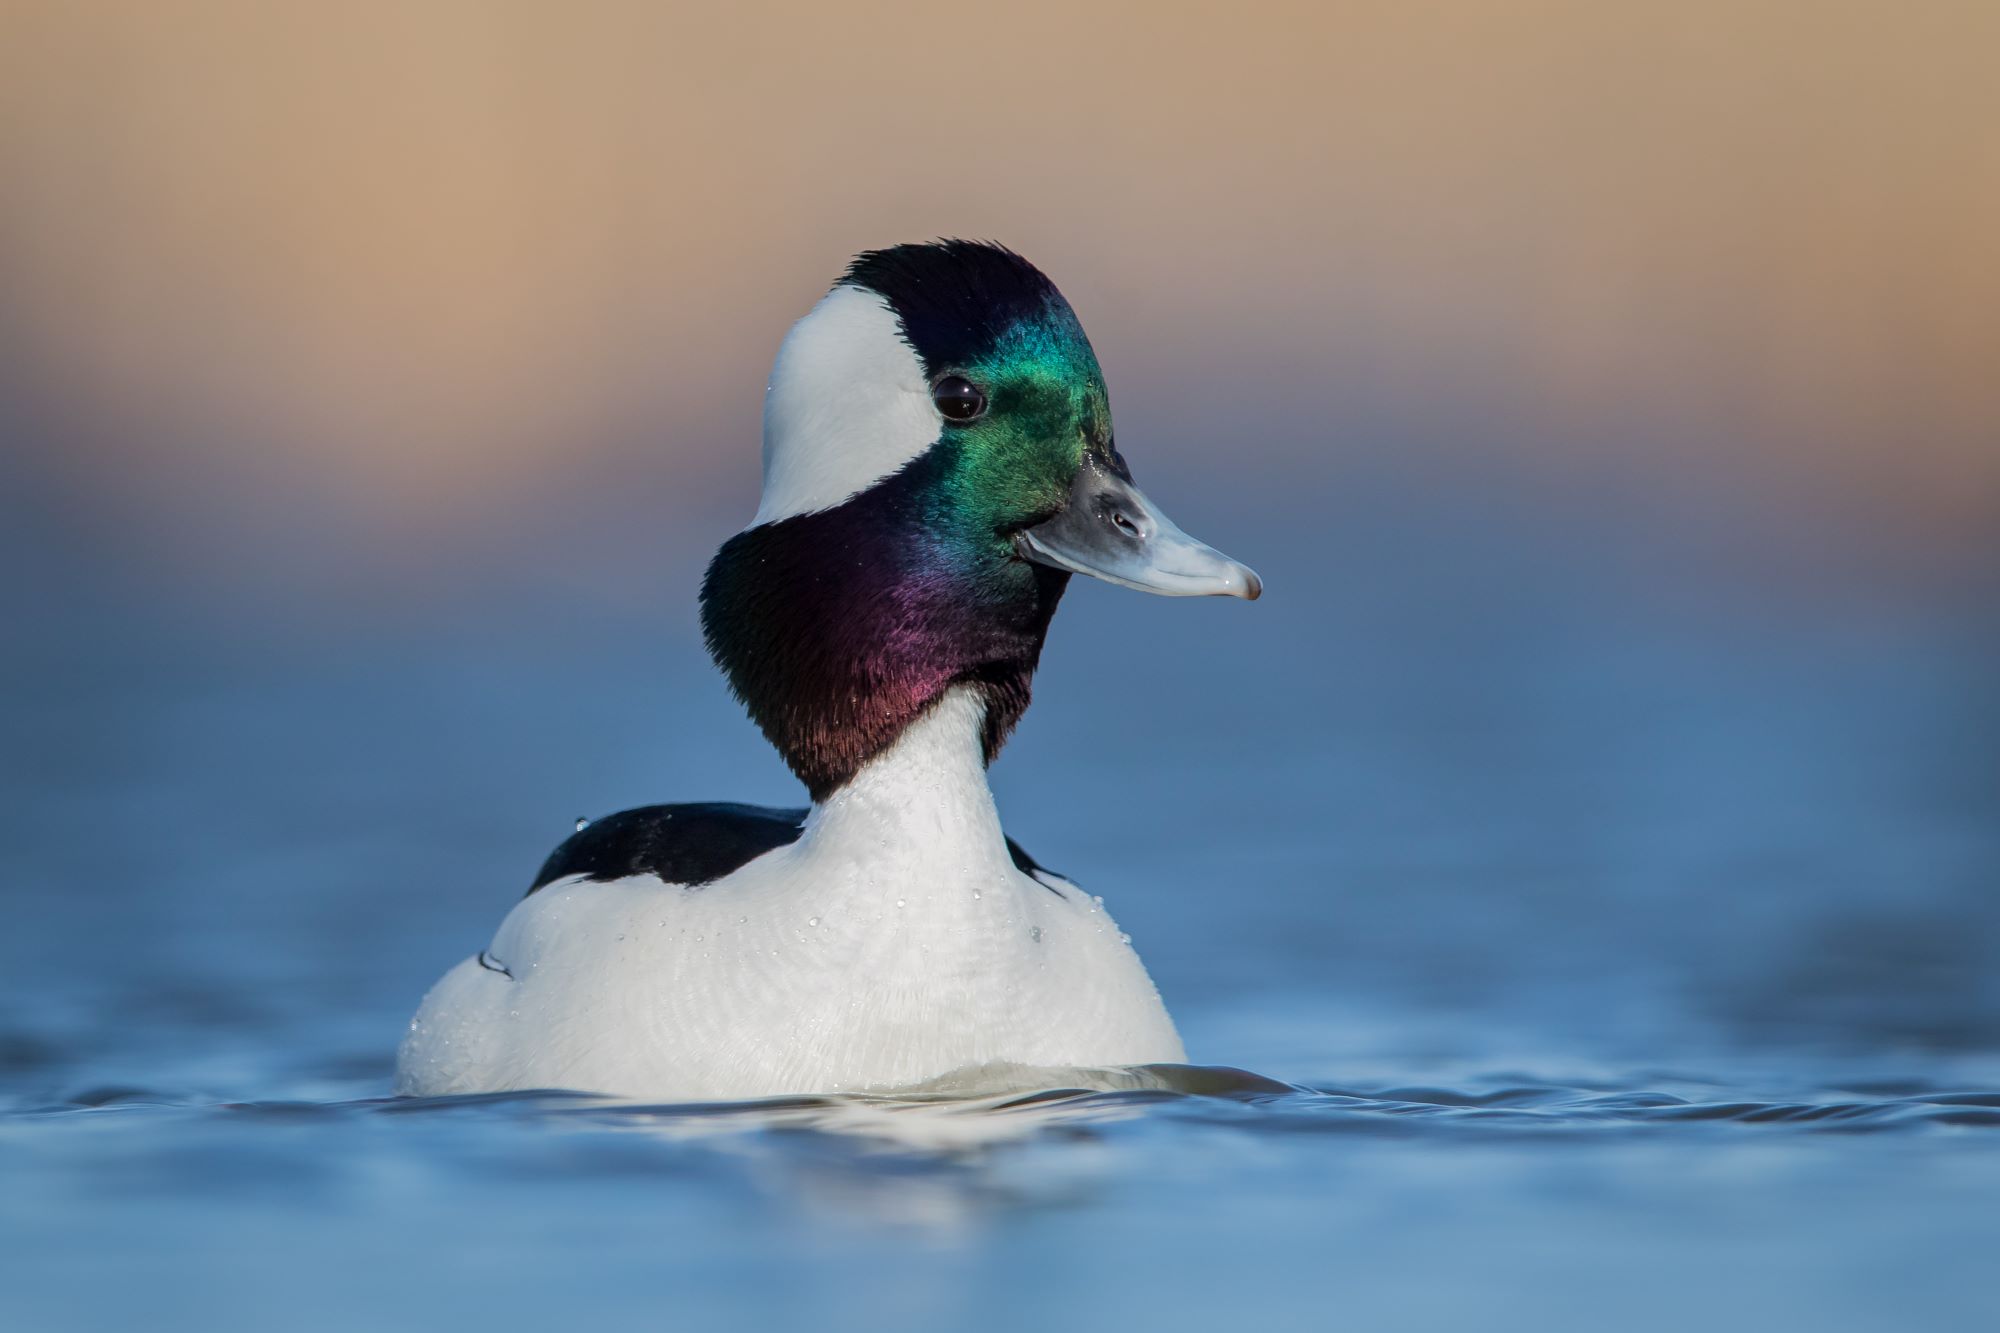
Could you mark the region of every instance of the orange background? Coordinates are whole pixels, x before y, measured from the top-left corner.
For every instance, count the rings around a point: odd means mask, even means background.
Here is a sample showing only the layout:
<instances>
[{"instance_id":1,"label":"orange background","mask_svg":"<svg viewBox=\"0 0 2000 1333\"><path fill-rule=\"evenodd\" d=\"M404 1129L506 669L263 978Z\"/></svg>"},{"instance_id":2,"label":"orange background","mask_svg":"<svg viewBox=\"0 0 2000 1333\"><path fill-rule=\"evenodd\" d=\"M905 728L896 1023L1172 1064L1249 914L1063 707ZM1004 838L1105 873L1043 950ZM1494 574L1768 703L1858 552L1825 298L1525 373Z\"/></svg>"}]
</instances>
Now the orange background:
<instances>
[{"instance_id":1,"label":"orange background","mask_svg":"<svg viewBox=\"0 0 2000 1333\"><path fill-rule=\"evenodd\" d=\"M22 422L13 446L66 521L202 579L241 579L246 555L321 542L308 564L370 581L544 501L551 487L644 483L662 516L752 510L759 396L775 343L855 249L945 233L1000 238L1044 265L1077 304L1107 366L1124 449L1146 479L1148 458L1227 456L1242 479L1307 495L1400 440L1427 440L1442 476L1469 462L1553 486L1612 476L1751 501L1840 567L1962 570L1992 560L2000 507L2000 7L1981 3L1289 5L683 7L644 3L155 4L132 1L0 9L0 401Z\"/></svg>"}]
</instances>

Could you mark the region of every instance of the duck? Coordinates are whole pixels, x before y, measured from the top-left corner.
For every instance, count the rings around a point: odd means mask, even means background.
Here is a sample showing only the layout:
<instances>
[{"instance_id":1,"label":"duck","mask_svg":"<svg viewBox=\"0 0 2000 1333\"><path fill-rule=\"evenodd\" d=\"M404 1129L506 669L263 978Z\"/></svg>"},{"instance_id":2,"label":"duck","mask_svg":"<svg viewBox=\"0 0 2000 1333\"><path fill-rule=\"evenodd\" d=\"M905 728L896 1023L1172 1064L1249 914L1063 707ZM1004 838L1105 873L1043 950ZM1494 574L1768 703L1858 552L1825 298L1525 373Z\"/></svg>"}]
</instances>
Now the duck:
<instances>
[{"instance_id":1,"label":"duck","mask_svg":"<svg viewBox=\"0 0 2000 1333\"><path fill-rule=\"evenodd\" d=\"M1155 984L1101 899L1040 864L1003 832L986 771L1023 715L1051 619L1072 575L1170 597L1260 597L1257 573L1184 533L1140 490L1115 442L1104 376L1076 313L1051 280L1018 253L992 242L942 240L861 252L781 342L764 399L761 500L749 525L722 543L698 595L703 640L737 700L804 786L809 804L793 809L715 802L651 805L584 822L550 854L486 948L452 968L427 992L398 1049L397 1092L413 1097L551 1089L650 1099L709 1101L1007 1083L1006 1071L1127 1068L1185 1063L1186 1051Z\"/></svg>"}]
</instances>

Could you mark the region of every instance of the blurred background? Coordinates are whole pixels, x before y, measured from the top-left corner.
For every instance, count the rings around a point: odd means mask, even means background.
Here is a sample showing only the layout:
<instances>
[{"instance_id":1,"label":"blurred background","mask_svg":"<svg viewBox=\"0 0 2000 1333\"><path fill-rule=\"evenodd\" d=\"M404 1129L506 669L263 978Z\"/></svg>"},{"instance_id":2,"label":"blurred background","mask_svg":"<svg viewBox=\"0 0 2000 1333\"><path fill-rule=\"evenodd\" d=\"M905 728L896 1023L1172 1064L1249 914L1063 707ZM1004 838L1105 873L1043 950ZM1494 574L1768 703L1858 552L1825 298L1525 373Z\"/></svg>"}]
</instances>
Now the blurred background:
<instances>
[{"instance_id":1,"label":"blurred background","mask_svg":"<svg viewBox=\"0 0 2000 1333\"><path fill-rule=\"evenodd\" d=\"M995 776L1014 832L1110 898L1188 1018L1273 989L1486 1022L1533 1000L1538 1031L1635 1041L2000 1042L2000 240L2000 13L1985 5L1862 6L1521 4L1433 13L1398 5L1038 8L958 14L879 6L695 13L650 4L10 7L0 48L0 540L7 547L6 975L74 1001L73 1024L170 995L219 1021L294 999L374 1016L383 1048L433 972L476 947L573 816L661 798L793 799L790 779L724 695L697 642L693 593L705 558L755 507L760 389L778 340L857 249L942 234L1000 238L1041 263L1079 307L1108 371L1123 451L1183 523L1262 568L1272 595L1256 607L1175 604L1079 586L1056 625L1036 707ZM25 1042L81 1049L45 1005L9 1011ZM1298 1060L1344 1049L1338 1026L1312 1032Z\"/></svg>"},{"instance_id":2,"label":"blurred background","mask_svg":"<svg viewBox=\"0 0 2000 1333\"><path fill-rule=\"evenodd\" d=\"M574 817L662 799L794 800L797 788L724 692L698 644L693 593L707 555L755 509L761 388L778 341L858 249L948 234L1000 239L1045 267L1077 306L1107 372L1122 452L1182 525L1259 568L1270 591L1257 606L1175 603L1078 585L1056 622L1033 710L993 776L1011 833L1109 900L1180 1018L1194 1058L1304 1081L1390 1065L1767 1068L1803 1057L1933 1071L2000 1053L2000 16L1990 3L1595 3L674 7L648 3L106 3L0 9L0 685L0 1068L17 1091L136 1085L245 1098L385 1090L395 1039L428 982L481 945Z\"/></svg>"}]
</instances>

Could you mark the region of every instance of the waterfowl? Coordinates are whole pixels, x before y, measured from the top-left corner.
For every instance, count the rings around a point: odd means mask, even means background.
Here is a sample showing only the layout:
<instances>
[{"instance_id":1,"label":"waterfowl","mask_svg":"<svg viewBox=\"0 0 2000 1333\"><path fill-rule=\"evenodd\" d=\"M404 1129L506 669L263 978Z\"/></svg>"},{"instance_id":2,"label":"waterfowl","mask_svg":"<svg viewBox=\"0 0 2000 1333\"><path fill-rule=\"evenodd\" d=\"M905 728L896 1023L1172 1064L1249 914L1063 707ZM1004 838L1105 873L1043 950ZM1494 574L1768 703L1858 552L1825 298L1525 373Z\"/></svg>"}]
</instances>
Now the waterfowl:
<instances>
[{"instance_id":1,"label":"waterfowl","mask_svg":"<svg viewBox=\"0 0 2000 1333\"><path fill-rule=\"evenodd\" d=\"M811 805L794 810L708 803L641 807L592 822L556 847L486 949L449 971L426 996L400 1048L398 1091L420 1095L557 1087L650 1098L706 1099L901 1089L980 1069L1117 1066L1184 1061L1182 1042L1143 965L1100 901L1040 865L1003 833L985 772L1025 709L1049 622L1072 573L1167 596L1259 596L1256 573L1182 533L1136 486L1115 444L1103 375L1076 315L1051 281L1022 257L994 244L949 241L863 252L782 342L766 393L761 502L750 525L721 546L699 597L705 642L736 696L806 789Z\"/></svg>"}]
</instances>

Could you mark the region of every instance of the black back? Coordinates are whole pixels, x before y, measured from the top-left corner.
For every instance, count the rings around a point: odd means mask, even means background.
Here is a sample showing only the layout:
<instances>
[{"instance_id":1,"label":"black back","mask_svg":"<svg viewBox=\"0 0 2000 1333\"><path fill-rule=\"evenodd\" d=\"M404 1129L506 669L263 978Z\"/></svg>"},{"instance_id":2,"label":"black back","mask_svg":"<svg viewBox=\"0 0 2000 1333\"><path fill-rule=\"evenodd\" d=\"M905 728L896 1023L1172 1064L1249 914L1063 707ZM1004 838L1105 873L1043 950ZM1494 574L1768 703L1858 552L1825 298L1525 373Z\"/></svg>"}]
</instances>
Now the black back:
<instances>
[{"instance_id":1,"label":"black back","mask_svg":"<svg viewBox=\"0 0 2000 1333\"><path fill-rule=\"evenodd\" d=\"M656 804L623 811L592 822L563 841L546 859L527 893L531 894L559 879L577 876L599 882L652 874L668 885L696 887L722 879L757 857L798 840L808 808L774 808L731 803ZM1044 869L1009 837L1007 848L1016 869L1041 880Z\"/></svg>"},{"instance_id":2,"label":"black back","mask_svg":"<svg viewBox=\"0 0 2000 1333\"><path fill-rule=\"evenodd\" d=\"M616 813L590 823L559 844L541 866L529 893L565 877L582 876L596 882L651 874L668 884L698 886L723 878L751 860L797 839L808 811L804 807L785 809L729 803L689 803L645 806Z\"/></svg>"}]
</instances>

